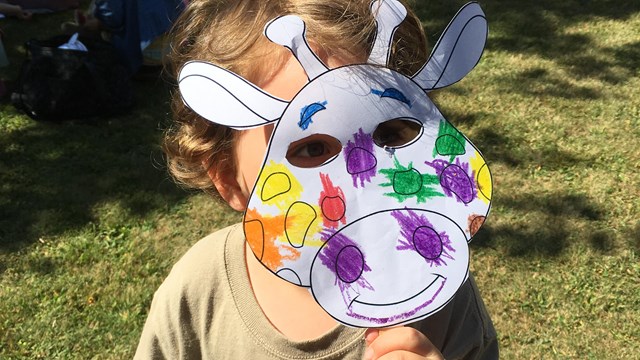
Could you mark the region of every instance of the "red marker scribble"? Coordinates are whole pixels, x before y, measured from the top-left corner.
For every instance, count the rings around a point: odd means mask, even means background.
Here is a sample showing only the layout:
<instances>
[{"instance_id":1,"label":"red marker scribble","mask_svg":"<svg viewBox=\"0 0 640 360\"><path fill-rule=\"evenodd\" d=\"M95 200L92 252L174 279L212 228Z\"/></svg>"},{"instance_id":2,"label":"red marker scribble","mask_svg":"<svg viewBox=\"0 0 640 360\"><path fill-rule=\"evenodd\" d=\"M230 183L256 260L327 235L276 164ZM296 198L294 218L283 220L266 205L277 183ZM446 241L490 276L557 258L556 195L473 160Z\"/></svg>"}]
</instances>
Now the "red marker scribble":
<instances>
[{"instance_id":1,"label":"red marker scribble","mask_svg":"<svg viewBox=\"0 0 640 360\"><path fill-rule=\"evenodd\" d=\"M323 223L326 228L338 228L340 221L344 225L346 222L345 212L346 214L345 196L341 188L333 185L333 184L328 174L320 173L321 183L322 181L323 190L320 194L319 201L323 216Z\"/></svg>"}]
</instances>

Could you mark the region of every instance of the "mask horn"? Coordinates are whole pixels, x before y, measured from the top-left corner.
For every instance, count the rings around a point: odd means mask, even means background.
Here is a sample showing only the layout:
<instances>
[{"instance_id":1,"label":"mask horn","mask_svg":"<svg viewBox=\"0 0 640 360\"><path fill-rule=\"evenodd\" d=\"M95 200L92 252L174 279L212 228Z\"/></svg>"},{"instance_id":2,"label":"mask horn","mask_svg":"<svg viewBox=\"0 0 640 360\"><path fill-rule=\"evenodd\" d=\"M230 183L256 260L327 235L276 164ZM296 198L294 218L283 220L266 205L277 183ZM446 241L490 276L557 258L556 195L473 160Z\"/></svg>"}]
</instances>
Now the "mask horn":
<instances>
[{"instance_id":1,"label":"mask horn","mask_svg":"<svg viewBox=\"0 0 640 360\"><path fill-rule=\"evenodd\" d=\"M371 3L371 10L375 17L377 25L377 35L370 55L368 61L370 63L384 66L388 65L389 56L394 33L403 20L406 18L407 12L405 7L398 0L376 0Z\"/></svg>"},{"instance_id":2,"label":"mask horn","mask_svg":"<svg viewBox=\"0 0 640 360\"><path fill-rule=\"evenodd\" d=\"M310 47L306 40L306 26L302 19L294 15L287 15L276 18L265 26L265 35L270 41L288 48L302 65L310 81L329 70L326 66L316 55Z\"/></svg>"}]
</instances>

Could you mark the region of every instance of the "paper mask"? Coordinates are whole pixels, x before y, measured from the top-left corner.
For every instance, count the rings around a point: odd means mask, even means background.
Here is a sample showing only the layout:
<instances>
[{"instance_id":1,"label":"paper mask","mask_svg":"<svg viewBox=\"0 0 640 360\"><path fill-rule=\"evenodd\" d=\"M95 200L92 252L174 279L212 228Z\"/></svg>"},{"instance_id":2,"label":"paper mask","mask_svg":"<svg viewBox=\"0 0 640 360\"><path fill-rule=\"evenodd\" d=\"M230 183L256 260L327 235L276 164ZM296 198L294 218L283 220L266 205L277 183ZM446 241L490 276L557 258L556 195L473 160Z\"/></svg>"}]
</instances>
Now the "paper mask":
<instances>
[{"instance_id":1,"label":"paper mask","mask_svg":"<svg viewBox=\"0 0 640 360\"><path fill-rule=\"evenodd\" d=\"M458 12L446 29L423 68L411 78L385 67L394 31L406 15L406 9L398 1L380 0L371 4L378 26L376 41L368 63L329 69L316 57L305 39L305 25L299 17L289 15L275 19L265 28L265 35L272 41L289 48L304 68L310 82L289 102L273 97L236 74L209 63L196 61L185 64L179 76L180 91L187 106L210 121L236 128L254 127L276 122L265 159L244 216L244 231L251 249L262 264L282 279L309 288L318 303L339 322L355 327L380 327L412 322L436 312L449 302L468 275L469 254L467 243L483 223L489 211L492 188L491 175L478 149L445 118L427 96L426 92L453 84L463 78L479 61L487 38L486 20L478 4L470 2Z\"/></svg>"}]
</instances>

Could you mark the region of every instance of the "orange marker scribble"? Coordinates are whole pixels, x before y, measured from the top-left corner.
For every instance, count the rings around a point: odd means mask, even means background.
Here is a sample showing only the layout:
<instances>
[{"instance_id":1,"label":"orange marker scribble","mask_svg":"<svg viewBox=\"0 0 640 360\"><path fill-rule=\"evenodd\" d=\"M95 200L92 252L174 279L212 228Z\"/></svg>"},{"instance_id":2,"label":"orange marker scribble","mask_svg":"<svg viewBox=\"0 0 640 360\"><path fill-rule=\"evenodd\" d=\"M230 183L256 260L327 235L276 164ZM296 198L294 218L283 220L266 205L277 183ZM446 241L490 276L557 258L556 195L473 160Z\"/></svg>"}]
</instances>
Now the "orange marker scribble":
<instances>
[{"instance_id":1,"label":"orange marker scribble","mask_svg":"<svg viewBox=\"0 0 640 360\"><path fill-rule=\"evenodd\" d=\"M285 243L278 244L278 240L284 237L284 215L270 216L263 216L258 213L256 209L248 209L245 215L245 233L248 242L253 252L266 267L275 272L283 266L283 260L295 260L299 258L301 252Z\"/></svg>"},{"instance_id":2,"label":"orange marker scribble","mask_svg":"<svg viewBox=\"0 0 640 360\"><path fill-rule=\"evenodd\" d=\"M345 211L346 213L345 196L340 187L334 186L328 174L320 173L321 183L322 181L323 190L320 194L319 201L323 216L323 223L326 228L337 228L340 221L344 225L346 222Z\"/></svg>"}]
</instances>

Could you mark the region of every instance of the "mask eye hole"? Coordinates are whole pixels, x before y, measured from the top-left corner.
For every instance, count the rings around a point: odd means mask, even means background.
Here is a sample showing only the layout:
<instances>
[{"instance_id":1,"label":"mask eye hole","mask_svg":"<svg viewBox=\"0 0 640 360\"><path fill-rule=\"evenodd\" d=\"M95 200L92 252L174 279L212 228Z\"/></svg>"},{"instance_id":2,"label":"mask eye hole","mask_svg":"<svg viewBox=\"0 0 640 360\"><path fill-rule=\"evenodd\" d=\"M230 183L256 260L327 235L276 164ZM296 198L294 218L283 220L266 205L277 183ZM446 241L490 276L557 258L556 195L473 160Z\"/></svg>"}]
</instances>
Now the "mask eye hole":
<instances>
[{"instance_id":1,"label":"mask eye hole","mask_svg":"<svg viewBox=\"0 0 640 360\"><path fill-rule=\"evenodd\" d=\"M376 145L380 147L384 147L397 148L406 146L417 140L422 133L423 127L421 123L416 121L416 120L404 118L397 118L380 123L372 134L373 140Z\"/></svg>"},{"instance_id":2,"label":"mask eye hole","mask_svg":"<svg viewBox=\"0 0 640 360\"><path fill-rule=\"evenodd\" d=\"M336 157L342 151L342 145L340 141L333 137L325 134L314 134L296 141L290 144L286 154L286 159L294 166L302 168L311 168L318 167L325 164Z\"/></svg>"}]
</instances>

